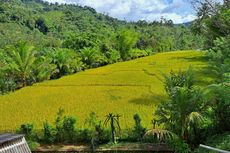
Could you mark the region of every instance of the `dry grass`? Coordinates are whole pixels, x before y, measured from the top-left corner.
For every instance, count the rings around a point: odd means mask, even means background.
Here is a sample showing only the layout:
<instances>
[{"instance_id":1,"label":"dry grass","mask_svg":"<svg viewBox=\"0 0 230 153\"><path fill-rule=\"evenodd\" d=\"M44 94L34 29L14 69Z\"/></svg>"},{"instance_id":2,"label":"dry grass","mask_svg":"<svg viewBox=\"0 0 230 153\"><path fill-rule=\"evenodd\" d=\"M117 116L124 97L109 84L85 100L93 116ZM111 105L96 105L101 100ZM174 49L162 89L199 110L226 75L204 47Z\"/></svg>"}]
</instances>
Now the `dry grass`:
<instances>
[{"instance_id":1,"label":"dry grass","mask_svg":"<svg viewBox=\"0 0 230 153\"><path fill-rule=\"evenodd\" d=\"M140 114L144 125L149 127L151 124L152 115L158 103L166 98L162 81L162 73L168 73L172 70L176 71L187 69L190 65L194 67L197 81L198 79L200 85L211 83L212 79L204 70L207 64L203 57L203 53L194 51L180 51L174 52L162 53L147 57L134 60L133 61L123 62L99 68L92 69L69 76L64 77L60 79L36 84L32 86L24 88L13 93L6 95L0 97L0 130L14 129L23 123L30 122L34 123L37 128L41 128L44 120L46 119L52 123L59 107L65 108L66 114L76 115L78 119L77 126L82 127L84 126L84 122L90 112L94 111L102 121L105 119L105 115L111 112L121 114L121 124L122 128L127 128L133 125L133 115L136 113Z\"/></svg>"}]
</instances>

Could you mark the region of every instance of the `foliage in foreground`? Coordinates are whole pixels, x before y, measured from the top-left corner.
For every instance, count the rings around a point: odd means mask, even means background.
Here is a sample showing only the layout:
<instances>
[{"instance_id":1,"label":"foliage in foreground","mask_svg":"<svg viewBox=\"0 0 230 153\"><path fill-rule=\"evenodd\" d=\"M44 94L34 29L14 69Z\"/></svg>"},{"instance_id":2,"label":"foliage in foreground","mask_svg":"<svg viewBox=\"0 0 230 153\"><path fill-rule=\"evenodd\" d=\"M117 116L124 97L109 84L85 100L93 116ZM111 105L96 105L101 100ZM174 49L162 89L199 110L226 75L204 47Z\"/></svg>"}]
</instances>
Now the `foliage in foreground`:
<instances>
[{"instance_id":1,"label":"foliage in foreground","mask_svg":"<svg viewBox=\"0 0 230 153\"><path fill-rule=\"evenodd\" d=\"M166 128L176 133L177 135L188 143L192 141L192 136L196 136L198 126L200 126L204 119L203 113L207 106L207 101L206 103L204 92L199 88L194 86L194 81L192 72L191 68L184 72L179 72L178 74L173 72L168 76L165 76L165 88L169 97L168 101L163 102L159 105L157 110L155 114L160 117L157 123L164 124Z\"/></svg>"},{"instance_id":2,"label":"foliage in foreground","mask_svg":"<svg viewBox=\"0 0 230 153\"><path fill-rule=\"evenodd\" d=\"M220 124L228 119L228 109L226 113L219 113L224 109L219 105L229 99L224 96L229 90L228 86L223 85L218 88L214 86L210 86L210 92L213 92L213 87L216 94L212 94L212 98L203 98L207 96L205 90L200 88L198 90L194 86L193 73L191 67L186 71L181 71L177 73L173 72L165 76L165 88L168 94L169 99L168 99L167 103L161 103L155 113L158 117L157 123L162 125L167 129L159 129L155 127L155 122L153 122L153 129L147 130L142 126L140 117L138 114L134 115L135 125L131 133L127 132L129 136L124 137L120 132L120 115L108 114L105 120L105 124L110 123L110 137L101 125L101 121L98 121L95 113L91 113L85 123L89 124L93 128L80 130L76 128L76 121L75 117L67 116L63 116L64 110L59 108L59 110L53 126L46 121L44 122L43 131L43 136L42 140L36 133L33 133L33 124L25 124L21 126L19 132L26 134L27 139L32 141L44 143L67 143L69 144L82 142L89 143L94 147L99 144L110 141L114 143L120 140L140 142L161 142L169 144L172 148L178 152L187 153L191 152L192 149L204 141L203 139L199 140L201 134L205 134L203 123L208 120L212 120L212 124L207 125L210 127L214 125L215 128L219 128L221 133L229 129L223 129L224 125ZM215 103L207 103L214 99L216 99ZM214 114L215 118L210 118L209 114ZM229 108L228 102L227 104L223 106ZM119 130L116 129L116 124Z\"/></svg>"},{"instance_id":3,"label":"foliage in foreground","mask_svg":"<svg viewBox=\"0 0 230 153\"><path fill-rule=\"evenodd\" d=\"M205 142L205 146L206 145L220 149L228 151L230 150L230 133L228 132L225 133L217 135L209 136L207 137L207 141ZM211 151L209 151L205 149L201 148L197 149L193 152L196 153L214 153Z\"/></svg>"},{"instance_id":4,"label":"foliage in foreground","mask_svg":"<svg viewBox=\"0 0 230 153\"><path fill-rule=\"evenodd\" d=\"M173 133L161 131L155 132L146 131L137 121L139 122L140 118L138 114L134 115L134 119L136 124L133 128L132 133L135 137L126 136L122 136L121 129L118 134L115 128L116 123L118 126L119 124L118 116L111 113L106 116L105 120L105 124L109 121L111 125L111 129L107 131L106 126L101 125L102 121L99 121L95 113L93 111L89 116L85 123L91 124L92 128L86 129L81 129L77 128L76 122L76 118L72 116L64 116L64 110L60 108L57 114L54 124L50 124L49 122L45 121L42 129L42 134L34 129L34 125L30 123L22 124L17 131L17 133L25 134L25 136L30 145L31 149L36 149L37 146L39 146L39 143L44 144L71 144L82 143L89 144L93 147L96 147L101 144L107 143L110 141L115 144L119 141L126 141L139 142L143 140L145 142L161 142L166 142L167 140L171 140L172 136L168 137L168 133L170 135ZM122 132L127 132L126 130ZM138 115L138 120L137 118ZM143 132L141 133L138 132Z\"/></svg>"},{"instance_id":5,"label":"foliage in foreground","mask_svg":"<svg viewBox=\"0 0 230 153\"><path fill-rule=\"evenodd\" d=\"M230 29L229 31L230 23L230 1L224 0L220 3L210 0L194 0L195 7L198 11L197 14L198 18L193 24L194 30L204 36L205 44L206 49L207 47L207 55L210 61L210 68L212 73L218 76L216 80L215 80L217 84L208 87L212 96L211 104L210 107L205 115L206 121L204 124L204 129L200 132L203 138L203 143L217 148L229 150L229 148L224 147L230 145L223 139L228 138L225 140L229 141L228 136L224 135L224 133L230 130L229 120L230 100L229 102L230 82L229 76L230 70L230 48L229 44L230 40ZM209 152L200 148L198 152ZM222 143L217 142L223 138ZM209 142L213 140L213 144Z\"/></svg>"}]
</instances>

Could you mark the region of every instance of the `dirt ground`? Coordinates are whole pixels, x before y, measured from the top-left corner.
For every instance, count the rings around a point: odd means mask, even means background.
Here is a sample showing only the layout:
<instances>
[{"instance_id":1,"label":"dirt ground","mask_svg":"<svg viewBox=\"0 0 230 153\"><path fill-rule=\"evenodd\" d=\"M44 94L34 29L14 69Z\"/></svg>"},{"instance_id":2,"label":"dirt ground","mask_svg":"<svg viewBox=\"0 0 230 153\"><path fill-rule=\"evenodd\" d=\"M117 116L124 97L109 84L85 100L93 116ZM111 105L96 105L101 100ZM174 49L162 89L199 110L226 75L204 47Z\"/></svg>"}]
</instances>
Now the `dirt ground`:
<instances>
[{"instance_id":1,"label":"dirt ground","mask_svg":"<svg viewBox=\"0 0 230 153\"><path fill-rule=\"evenodd\" d=\"M145 151L164 152L173 152L167 145L163 144L159 144L143 143L122 143L118 144L114 144L102 145L98 147L95 148L96 151L135 151ZM38 147L36 151L42 152L57 151L57 152L72 151L82 152L87 151L92 151L92 150L91 146L87 145L80 144L78 145L63 145L59 144L61 145L42 145L39 147Z\"/></svg>"}]
</instances>

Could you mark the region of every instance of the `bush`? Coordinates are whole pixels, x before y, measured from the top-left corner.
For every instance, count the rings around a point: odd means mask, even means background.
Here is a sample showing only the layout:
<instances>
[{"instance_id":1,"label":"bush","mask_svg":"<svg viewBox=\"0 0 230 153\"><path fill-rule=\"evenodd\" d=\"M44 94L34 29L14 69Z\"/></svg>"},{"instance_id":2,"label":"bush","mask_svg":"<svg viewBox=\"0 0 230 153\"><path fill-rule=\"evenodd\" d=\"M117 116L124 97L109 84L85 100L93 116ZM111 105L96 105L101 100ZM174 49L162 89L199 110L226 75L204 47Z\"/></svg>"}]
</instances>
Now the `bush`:
<instances>
[{"instance_id":1,"label":"bush","mask_svg":"<svg viewBox=\"0 0 230 153\"><path fill-rule=\"evenodd\" d=\"M55 130L46 120L43 125L44 134L43 141L46 143L54 143L55 139Z\"/></svg>"},{"instance_id":2,"label":"bush","mask_svg":"<svg viewBox=\"0 0 230 153\"><path fill-rule=\"evenodd\" d=\"M104 130L100 124L96 125L94 130L90 129L83 129L78 131L77 134L77 142L80 142L89 144L93 142L93 145L96 145L105 143L109 142L111 138L110 133L109 131Z\"/></svg>"},{"instance_id":3,"label":"bush","mask_svg":"<svg viewBox=\"0 0 230 153\"><path fill-rule=\"evenodd\" d=\"M135 114L133 118L134 118L135 122L134 130L132 132L132 136L130 136L134 138L131 138L135 141L142 141L143 137L146 132L146 129L142 126L141 121L141 119L139 115L137 114Z\"/></svg>"},{"instance_id":4,"label":"bush","mask_svg":"<svg viewBox=\"0 0 230 153\"><path fill-rule=\"evenodd\" d=\"M212 118L214 122L215 126L215 131L219 133L223 133L225 131L230 131L230 100L229 102L230 96L230 87L228 86L220 86L215 89L214 90L214 95L215 103L213 107L213 114Z\"/></svg>"},{"instance_id":5,"label":"bush","mask_svg":"<svg viewBox=\"0 0 230 153\"><path fill-rule=\"evenodd\" d=\"M34 128L33 124L29 123L24 123L26 124L22 124L19 129L18 129L16 133L23 134L24 134L27 141L28 145L31 150L35 150L39 145L38 140L39 142L39 139L37 135L34 131L33 128Z\"/></svg>"},{"instance_id":6,"label":"bush","mask_svg":"<svg viewBox=\"0 0 230 153\"><path fill-rule=\"evenodd\" d=\"M78 139L78 142L87 143L91 142L91 140L93 136L93 131L88 129L82 129L84 130L79 130L77 135Z\"/></svg>"},{"instance_id":7,"label":"bush","mask_svg":"<svg viewBox=\"0 0 230 153\"><path fill-rule=\"evenodd\" d=\"M98 48L85 48L81 50L80 55L83 63L87 65L87 68L97 67L101 65L105 65L102 63L106 63L106 58L104 58L97 49Z\"/></svg>"},{"instance_id":8,"label":"bush","mask_svg":"<svg viewBox=\"0 0 230 153\"><path fill-rule=\"evenodd\" d=\"M218 79L217 81L220 83L227 81L229 81L230 79L229 75L230 71L230 36L226 38L222 37L218 38L214 41L214 46L210 49L208 51L208 56L211 60L212 71L216 74Z\"/></svg>"},{"instance_id":9,"label":"bush","mask_svg":"<svg viewBox=\"0 0 230 153\"><path fill-rule=\"evenodd\" d=\"M131 59L132 57L133 59L136 58L143 57L148 55L147 51L138 49L132 49L130 52Z\"/></svg>"},{"instance_id":10,"label":"bush","mask_svg":"<svg viewBox=\"0 0 230 153\"><path fill-rule=\"evenodd\" d=\"M0 95L7 94L5 93L13 91L15 90L17 86L14 79L13 78L9 76L5 76L4 74L0 74Z\"/></svg>"},{"instance_id":11,"label":"bush","mask_svg":"<svg viewBox=\"0 0 230 153\"><path fill-rule=\"evenodd\" d=\"M189 145L182 140L178 138L177 139L173 139L167 142L172 149L175 150L175 153L190 153L191 152L191 148L190 150Z\"/></svg>"},{"instance_id":12,"label":"bush","mask_svg":"<svg viewBox=\"0 0 230 153\"><path fill-rule=\"evenodd\" d=\"M63 125L64 139L69 143L74 142L74 140L76 136L76 131L75 126L76 122L76 118L71 116L66 116L65 118L64 116Z\"/></svg>"},{"instance_id":13,"label":"bush","mask_svg":"<svg viewBox=\"0 0 230 153\"><path fill-rule=\"evenodd\" d=\"M38 146L39 148L40 144L38 142L29 140L28 139L27 143L30 149L30 150L34 151L33 150L37 149Z\"/></svg>"},{"instance_id":14,"label":"bush","mask_svg":"<svg viewBox=\"0 0 230 153\"><path fill-rule=\"evenodd\" d=\"M223 134L217 135L215 135L207 138L207 141L205 143L206 145L220 149L229 151L230 149L230 133L228 132ZM194 153L209 153L212 151L206 150L208 149L199 148L195 150Z\"/></svg>"},{"instance_id":15,"label":"bush","mask_svg":"<svg viewBox=\"0 0 230 153\"><path fill-rule=\"evenodd\" d=\"M102 124L99 124L95 126L95 137L97 141L98 144L106 143L109 142L110 138L110 132L103 129L104 128L100 125Z\"/></svg>"},{"instance_id":16,"label":"bush","mask_svg":"<svg viewBox=\"0 0 230 153\"><path fill-rule=\"evenodd\" d=\"M32 125L34 124L29 123L25 123L24 125L23 123L17 131L17 133L24 134L26 138L26 139L31 140L35 139L34 138L34 134L35 135L33 131L34 126Z\"/></svg>"},{"instance_id":17,"label":"bush","mask_svg":"<svg viewBox=\"0 0 230 153\"><path fill-rule=\"evenodd\" d=\"M77 137L76 136L77 134L75 126L76 122L76 118L71 116L62 116L64 115L64 111L61 107L57 113L57 117L55 121L55 128L54 128L46 121L44 122L43 127L43 141L46 143L63 143L63 142L67 143L71 143L75 142Z\"/></svg>"},{"instance_id":18,"label":"bush","mask_svg":"<svg viewBox=\"0 0 230 153\"><path fill-rule=\"evenodd\" d=\"M109 65L110 64L115 63L118 61L119 61L119 60L121 57L119 52L115 50L110 50L112 51L107 51L106 54L105 54L108 60Z\"/></svg>"},{"instance_id":19,"label":"bush","mask_svg":"<svg viewBox=\"0 0 230 153\"><path fill-rule=\"evenodd\" d=\"M63 119L64 109L60 108L59 109L59 110L57 114L57 117L55 121L55 132L56 130L55 135L55 142L63 142Z\"/></svg>"}]
</instances>

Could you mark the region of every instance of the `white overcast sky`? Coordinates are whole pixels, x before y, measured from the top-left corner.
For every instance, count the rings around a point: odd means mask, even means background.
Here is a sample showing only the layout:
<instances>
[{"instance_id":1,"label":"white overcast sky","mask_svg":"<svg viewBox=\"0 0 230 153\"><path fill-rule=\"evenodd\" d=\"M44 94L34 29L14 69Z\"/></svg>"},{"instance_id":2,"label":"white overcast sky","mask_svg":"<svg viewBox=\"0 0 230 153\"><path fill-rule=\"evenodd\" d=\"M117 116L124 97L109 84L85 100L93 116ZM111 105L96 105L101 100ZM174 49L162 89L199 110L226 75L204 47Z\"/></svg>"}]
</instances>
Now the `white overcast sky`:
<instances>
[{"instance_id":1,"label":"white overcast sky","mask_svg":"<svg viewBox=\"0 0 230 153\"><path fill-rule=\"evenodd\" d=\"M124 19L128 21L134 21L143 20L150 21L158 20L158 22L161 17L164 17L168 19L172 19L174 23L182 23L191 21L195 19L196 18L195 13L189 1L190 0L45 0L51 3L57 2L60 3L72 3L84 6L89 6L96 9L97 11L101 13L105 13L113 17L124 20Z\"/></svg>"}]
</instances>

